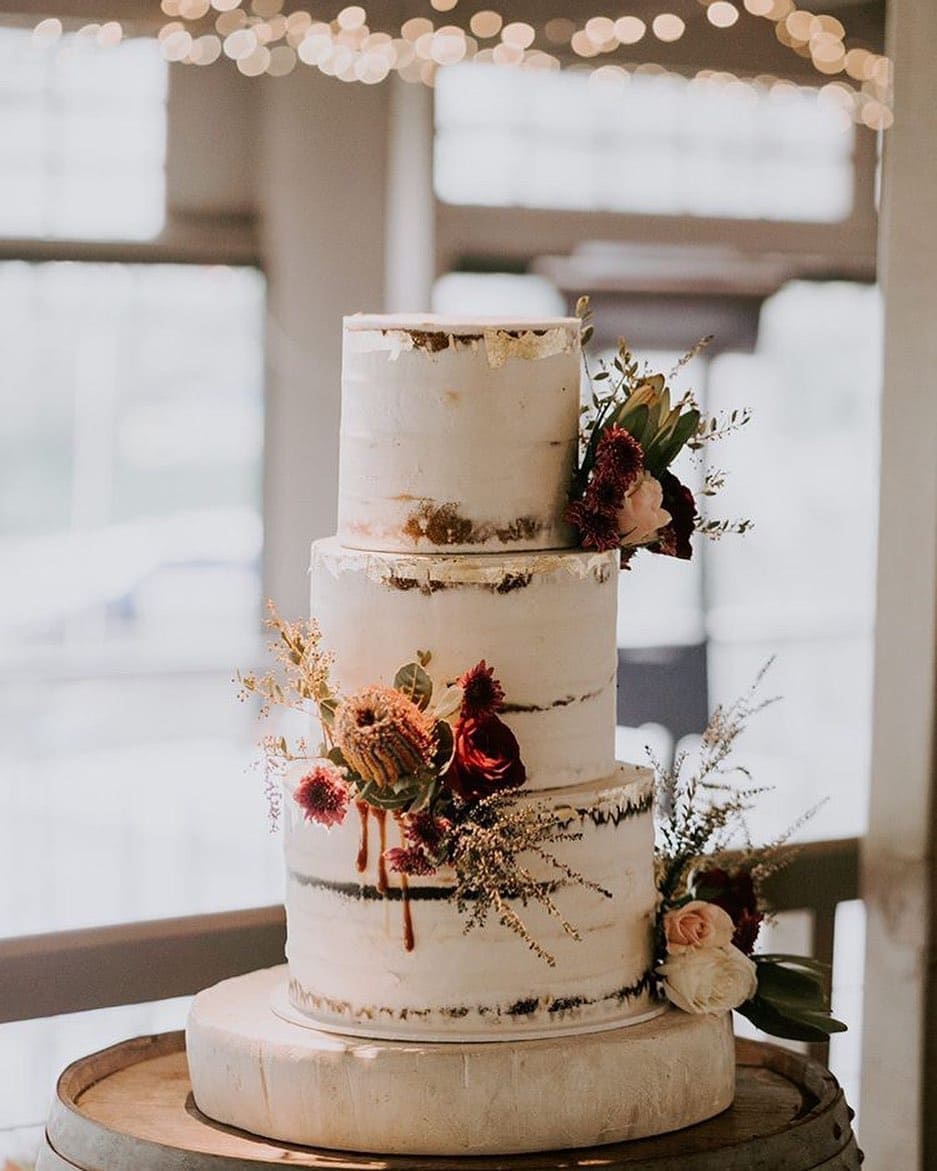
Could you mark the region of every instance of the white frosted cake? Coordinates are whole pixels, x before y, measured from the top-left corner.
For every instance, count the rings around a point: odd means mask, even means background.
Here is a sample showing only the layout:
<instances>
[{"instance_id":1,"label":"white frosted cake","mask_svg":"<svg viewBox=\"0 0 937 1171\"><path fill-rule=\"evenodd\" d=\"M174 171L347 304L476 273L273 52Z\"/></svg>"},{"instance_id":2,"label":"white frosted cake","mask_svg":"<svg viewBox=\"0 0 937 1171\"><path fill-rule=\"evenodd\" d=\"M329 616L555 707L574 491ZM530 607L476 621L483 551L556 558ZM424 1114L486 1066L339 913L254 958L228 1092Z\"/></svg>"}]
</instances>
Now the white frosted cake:
<instances>
[{"instance_id":1,"label":"white frosted cake","mask_svg":"<svg viewBox=\"0 0 937 1171\"><path fill-rule=\"evenodd\" d=\"M482 1038L604 1027L653 1013L649 975L656 894L653 872L652 781L649 770L615 764L617 554L573 550L572 531L561 522L578 445L580 372L579 319L494 323L356 317L345 319L338 537L312 545L311 605L344 693L391 680L419 647L432 650L431 675L450 682L478 660L494 661L508 701L502 712L522 748L531 799L547 799L562 811L581 838L565 844L562 861L599 883L612 897L576 886L556 892L559 907L582 937L576 940L541 908L528 912L532 934L556 960L552 967L495 921L467 935L448 898L452 876L411 877L405 893L383 865L381 845L399 845L399 827L373 810L328 831L304 818L295 802L286 801L288 954L291 1004L323 1024L373 1035L419 1039Z\"/></svg>"},{"instance_id":2,"label":"white frosted cake","mask_svg":"<svg viewBox=\"0 0 937 1171\"><path fill-rule=\"evenodd\" d=\"M239 990L222 985L197 998L188 1030L195 1101L212 1118L289 1141L373 1151L458 1154L588 1145L673 1129L715 1114L731 1101L734 1071L728 1015L690 1016L667 1007L655 990L655 888L652 772L614 760L618 550L583 550L564 518L579 445L581 322L575 318L523 321L358 316L345 319L338 536L312 544L311 608L339 702L323 690L320 708L329 761L314 774L286 769L284 809L288 970ZM496 891L495 912L471 918L476 895L464 875L467 853L438 856L414 828L422 816L444 835L464 815L484 830L486 798L501 794L522 826L527 808L556 828L547 851L522 852L510 864L527 886ZM446 1102L445 1121L428 1118L415 1103L451 1078L463 1088ZM534 1117L548 1085L552 1100L567 1081L565 1117ZM379 735L384 707L411 701L400 728ZM492 779L490 793L466 782L465 759ZM333 767L341 784L356 776L350 796L322 771ZM472 709L472 679L491 693ZM519 1062L541 1081L518 1079Z\"/></svg>"}]
</instances>

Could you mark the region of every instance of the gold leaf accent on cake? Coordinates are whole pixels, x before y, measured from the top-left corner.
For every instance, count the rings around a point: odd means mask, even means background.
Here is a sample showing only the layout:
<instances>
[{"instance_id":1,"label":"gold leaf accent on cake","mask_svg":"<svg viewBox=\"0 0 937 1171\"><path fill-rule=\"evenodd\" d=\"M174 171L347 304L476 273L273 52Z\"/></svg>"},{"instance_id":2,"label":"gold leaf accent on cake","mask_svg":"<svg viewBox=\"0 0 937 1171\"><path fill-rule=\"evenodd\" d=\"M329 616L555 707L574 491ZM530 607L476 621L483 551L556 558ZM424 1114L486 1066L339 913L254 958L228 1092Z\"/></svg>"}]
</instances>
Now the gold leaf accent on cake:
<instances>
[{"instance_id":1,"label":"gold leaf accent on cake","mask_svg":"<svg viewBox=\"0 0 937 1171\"><path fill-rule=\"evenodd\" d=\"M475 521L463 514L455 502L439 503L424 499L408 516L400 531L416 544L423 540L438 547L483 544L496 537L503 545L534 539L544 528L544 523L541 519L528 515L515 518L503 524Z\"/></svg>"},{"instance_id":2,"label":"gold leaf accent on cake","mask_svg":"<svg viewBox=\"0 0 937 1171\"><path fill-rule=\"evenodd\" d=\"M527 360L537 360L568 352L573 348L578 348L578 336L566 328L558 327L553 329L521 331L486 330L483 335L489 367L499 368L512 358Z\"/></svg>"}]
</instances>

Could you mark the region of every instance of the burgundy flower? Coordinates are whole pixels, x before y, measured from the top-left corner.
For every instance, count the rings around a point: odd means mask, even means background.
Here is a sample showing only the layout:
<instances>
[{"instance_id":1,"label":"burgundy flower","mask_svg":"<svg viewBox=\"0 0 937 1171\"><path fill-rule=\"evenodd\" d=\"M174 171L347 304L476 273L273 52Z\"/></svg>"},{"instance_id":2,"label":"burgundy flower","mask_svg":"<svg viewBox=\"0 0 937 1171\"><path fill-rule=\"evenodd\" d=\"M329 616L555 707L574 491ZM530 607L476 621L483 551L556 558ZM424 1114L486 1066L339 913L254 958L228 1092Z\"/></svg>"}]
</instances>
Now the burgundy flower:
<instances>
[{"instance_id":1,"label":"burgundy flower","mask_svg":"<svg viewBox=\"0 0 937 1171\"><path fill-rule=\"evenodd\" d=\"M601 552L619 547L621 539L618 530L616 514L608 511L592 509L584 499L569 504L565 513L565 520L579 531L579 543L583 549L594 549Z\"/></svg>"},{"instance_id":2,"label":"burgundy flower","mask_svg":"<svg viewBox=\"0 0 937 1171\"><path fill-rule=\"evenodd\" d=\"M493 675L493 671L483 659L473 668L458 678L457 683L464 690L460 714L464 717L484 717L492 715L501 709L504 699L504 692L499 682Z\"/></svg>"},{"instance_id":3,"label":"burgundy flower","mask_svg":"<svg viewBox=\"0 0 937 1171\"><path fill-rule=\"evenodd\" d=\"M696 503L692 492L671 473L666 471L661 474L660 480L663 491L663 506L671 516L671 521L660 533L658 539L650 547L653 552L688 560L692 557L691 541L697 515Z\"/></svg>"},{"instance_id":4,"label":"burgundy flower","mask_svg":"<svg viewBox=\"0 0 937 1171\"><path fill-rule=\"evenodd\" d=\"M622 495L633 485L644 470L644 454L640 443L625 429L615 424L605 429L595 449L595 462L593 475L616 481Z\"/></svg>"},{"instance_id":5,"label":"burgundy flower","mask_svg":"<svg viewBox=\"0 0 937 1171\"><path fill-rule=\"evenodd\" d=\"M611 516L616 515L621 507L625 496L625 491L616 477L602 475L597 468L589 482L583 496L583 503L589 512L607 514Z\"/></svg>"},{"instance_id":6,"label":"burgundy flower","mask_svg":"<svg viewBox=\"0 0 937 1171\"><path fill-rule=\"evenodd\" d=\"M455 744L453 758L443 778L443 783L455 794L464 800L480 799L496 791L520 786L526 781L526 772L515 735L495 714L481 717L461 717L455 729Z\"/></svg>"},{"instance_id":7,"label":"burgundy flower","mask_svg":"<svg viewBox=\"0 0 937 1171\"><path fill-rule=\"evenodd\" d=\"M299 781L293 795L294 800L303 809L306 820L311 820L328 827L342 823L345 817L350 797L349 790L334 767L326 763L320 763Z\"/></svg>"},{"instance_id":8,"label":"burgundy flower","mask_svg":"<svg viewBox=\"0 0 937 1171\"><path fill-rule=\"evenodd\" d=\"M727 912L735 925L733 944L746 955L751 955L764 917L760 910L753 880L750 872L744 869L729 871L717 867L698 873L694 883L696 897L715 904Z\"/></svg>"},{"instance_id":9,"label":"burgundy flower","mask_svg":"<svg viewBox=\"0 0 937 1171\"><path fill-rule=\"evenodd\" d=\"M407 815L403 818L403 827L406 838L413 846L421 848L434 855L438 853L446 836L452 828L451 822L446 818L437 816L425 810Z\"/></svg>"},{"instance_id":10,"label":"burgundy flower","mask_svg":"<svg viewBox=\"0 0 937 1171\"><path fill-rule=\"evenodd\" d=\"M400 847L394 847L384 851L383 857L392 871L406 875L428 876L436 873L436 868L421 848L417 847L404 848Z\"/></svg>"}]
</instances>

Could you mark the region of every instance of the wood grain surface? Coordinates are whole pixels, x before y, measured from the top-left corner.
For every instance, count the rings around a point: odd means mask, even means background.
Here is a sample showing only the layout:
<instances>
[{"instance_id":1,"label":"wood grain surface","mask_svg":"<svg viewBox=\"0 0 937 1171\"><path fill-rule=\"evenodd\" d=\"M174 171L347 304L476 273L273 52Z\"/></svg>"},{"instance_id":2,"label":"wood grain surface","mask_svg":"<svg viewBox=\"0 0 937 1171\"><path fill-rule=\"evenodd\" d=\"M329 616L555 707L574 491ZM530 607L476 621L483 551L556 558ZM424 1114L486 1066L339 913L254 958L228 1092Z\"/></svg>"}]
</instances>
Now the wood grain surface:
<instances>
[{"instance_id":1,"label":"wood grain surface","mask_svg":"<svg viewBox=\"0 0 937 1171\"><path fill-rule=\"evenodd\" d=\"M479 1158L382 1157L291 1147L213 1123L200 1114L191 1097L182 1032L130 1040L73 1063L61 1076L50 1116L46 1151L41 1154L36 1171L59 1171L71 1167L92 1171L253 1171L272 1167L313 1168L326 1171L544 1171L601 1168L611 1171L804 1171L817 1168L850 1171L862 1162L850 1126L851 1113L833 1076L815 1062L776 1047L738 1040L738 1087L735 1105L718 1117L687 1130L647 1140L575 1151Z\"/></svg>"}]
</instances>

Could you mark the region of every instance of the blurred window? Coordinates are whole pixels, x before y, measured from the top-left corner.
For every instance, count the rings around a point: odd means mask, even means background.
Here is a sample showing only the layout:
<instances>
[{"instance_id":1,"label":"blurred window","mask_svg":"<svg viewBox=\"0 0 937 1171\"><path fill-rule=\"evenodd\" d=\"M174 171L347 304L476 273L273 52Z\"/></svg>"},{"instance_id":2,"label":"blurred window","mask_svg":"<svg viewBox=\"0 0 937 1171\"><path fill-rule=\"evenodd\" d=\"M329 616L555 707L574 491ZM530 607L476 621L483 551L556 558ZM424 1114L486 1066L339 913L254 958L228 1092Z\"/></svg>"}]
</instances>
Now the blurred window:
<instances>
[{"instance_id":1,"label":"blurred window","mask_svg":"<svg viewBox=\"0 0 937 1171\"><path fill-rule=\"evenodd\" d=\"M567 311L564 299L549 280L532 274L453 272L440 276L433 289L432 299L434 313L458 315L564 316Z\"/></svg>"},{"instance_id":2,"label":"blurred window","mask_svg":"<svg viewBox=\"0 0 937 1171\"><path fill-rule=\"evenodd\" d=\"M882 321L878 288L843 282L794 282L764 303L756 352L718 355L711 363L708 397L710 411L748 404L753 419L739 438L719 446L710 456L729 472L726 488L711 504L714 514L752 517L756 527L743 538L731 538L707 547L704 562L709 683L712 696L725 700L742 693L764 661L777 657L764 691L782 698L755 719L742 745L758 784L775 786L773 793L759 801L756 836L773 835L819 801L826 802L798 835L803 840L855 836L865 832L869 781L879 470Z\"/></svg>"},{"instance_id":3,"label":"blurred window","mask_svg":"<svg viewBox=\"0 0 937 1171\"><path fill-rule=\"evenodd\" d=\"M165 179L167 68L155 39L137 39L102 48L90 34L64 36L53 45L38 44L29 30L0 27L0 237L95 239L149 239L159 234L165 222Z\"/></svg>"},{"instance_id":4,"label":"blurred window","mask_svg":"<svg viewBox=\"0 0 937 1171\"><path fill-rule=\"evenodd\" d=\"M435 185L438 198L449 203L830 223L846 220L853 207L853 129L841 110L817 100L817 91L786 84L759 91L747 84L637 73L617 82L570 72L521 71L488 65L466 65L440 70L436 89Z\"/></svg>"},{"instance_id":5,"label":"blurred window","mask_svg":"<svg viewBox=\"0 0 937 1171\"><path fill-rule=\"evenodd\" d=\"M0 389L4 426L0 432L0 692L0 805L0 855L15 880L0 892L0 934L6 935L252 904L277 895L264 841L255 831L263 821L262 787L242 777L255 729L235 700L231 673L254 658L261 589L264 281L249 267L0 262L0 346L6 366ZM230 842L257 842L255 866Z\"/></svg>"}]
</instances>

